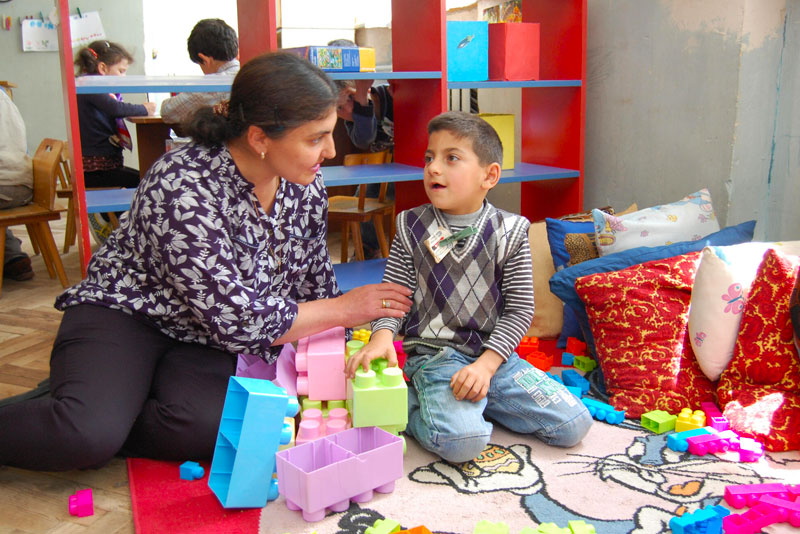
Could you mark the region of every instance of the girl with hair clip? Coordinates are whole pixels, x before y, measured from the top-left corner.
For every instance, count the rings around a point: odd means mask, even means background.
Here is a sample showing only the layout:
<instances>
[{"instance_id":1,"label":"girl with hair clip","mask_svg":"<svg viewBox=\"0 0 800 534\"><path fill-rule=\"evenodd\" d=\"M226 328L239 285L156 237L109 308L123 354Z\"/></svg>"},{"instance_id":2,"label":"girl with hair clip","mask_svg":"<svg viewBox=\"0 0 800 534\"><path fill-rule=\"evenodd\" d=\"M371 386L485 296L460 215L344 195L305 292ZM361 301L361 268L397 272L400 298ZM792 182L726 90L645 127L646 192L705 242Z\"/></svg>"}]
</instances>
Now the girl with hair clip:
<instances>
[{"instance_id":1,"label":"girl with hair clip","mask_svg":"<svg viewBox=\"0 0 800 534\"><path fill-rule=\"evenodd\" d=\"M51 395L0 407L0 464L39 470L61 470L101 466L117 453L167 460L206 459L212 456L229 378L235 372L238 354L258 355L268 363L275 362L284 344L335 326L354 327L382 317L402 317L410 308L410 290L392 282L362 286L342 295L337 285L327 247L327 196L320 169L321 161L334 156L332 133L336 120L337 89L327 75L306 60L285 52L256 57L244 65L234 80L229 104L199 110L190 125L194 142L165 154L151 166L136 192L130 210L89 264L87 278L58 297L56 307L64 313L51 358Z\"/></svg>"}]
</instances>

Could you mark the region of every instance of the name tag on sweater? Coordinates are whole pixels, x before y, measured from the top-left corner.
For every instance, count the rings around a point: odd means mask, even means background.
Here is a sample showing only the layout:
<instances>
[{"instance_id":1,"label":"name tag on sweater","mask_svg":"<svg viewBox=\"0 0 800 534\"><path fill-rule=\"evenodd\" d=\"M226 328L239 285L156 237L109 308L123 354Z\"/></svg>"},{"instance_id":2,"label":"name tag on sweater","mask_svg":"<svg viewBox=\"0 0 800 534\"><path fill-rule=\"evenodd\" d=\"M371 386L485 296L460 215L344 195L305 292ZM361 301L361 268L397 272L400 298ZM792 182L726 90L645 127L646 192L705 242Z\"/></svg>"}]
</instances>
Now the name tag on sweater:
<instances>
[{"instance_id":1,"label":"name tag on sweater","mask_svg":"<svg viewBox=\"0 0 800 534\"><path fill-rule=\"evenodd\" d=\"M455 247L456 243L457 242L450 240L442 242L444 240L452 235L449 229L440 227L424 242L426 246L433 256L437 264Z\"/></svg>"}]
</instances>

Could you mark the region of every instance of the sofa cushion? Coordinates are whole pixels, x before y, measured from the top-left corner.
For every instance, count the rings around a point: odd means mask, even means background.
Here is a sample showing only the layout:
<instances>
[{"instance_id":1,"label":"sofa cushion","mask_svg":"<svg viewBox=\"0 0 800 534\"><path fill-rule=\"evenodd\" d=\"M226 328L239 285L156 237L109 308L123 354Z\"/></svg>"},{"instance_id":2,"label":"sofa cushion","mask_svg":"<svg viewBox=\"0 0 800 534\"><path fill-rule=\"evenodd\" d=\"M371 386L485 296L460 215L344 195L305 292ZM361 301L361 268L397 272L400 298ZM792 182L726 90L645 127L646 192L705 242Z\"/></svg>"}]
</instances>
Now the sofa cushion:
<instances>
[{"instance_id":1,"label":"sofa cushion","mask_svg":"<svg viewBox=\"0 0 800 534\"><path fill-rule=\"evenodd\" d=\"M563 302L550 291L549 281L555 271L547 236L546 225L544 221L539 221L531 224L529 230L529 238L532 260L535 307L535 311L532 324L527 333L528 336L534 336L542 338L556 338L562 330L563 318Z\"/></svg>"},{"instance_id":2,"label":"sofa cushion","mask_svg":"<svg viewBox=\"0 0 800 534\"><path fill-rule=\"evenodd\" d=\"M729 245L751 241L757 221L750 221L721 230L698 241L683 242L661 247L641 247L587 261L555 273L550 280L550 290L574 311L587 344L587 350L595 356L594 342L589 325L585 305L576 292L574 285L577 278L591 274L619 270L638 263L670 257L700 250L709 245Z\"/></svg>"},{"instance_id":3,"label":"sofa cushion","mask_svg":"<svg viewBox=\"0 0 800 534\"><path fill-rule=\"evenodd\" d=\"M760 264L768 248L775 248L791 255L800 255L800 241L780 243L769 243L759 242L717 247L707 247L703 250L692 293L689 321L689 330L694 350L701 368L709 379L716 382L732 358L744 306Z\"/></svg>"},{"instance_id":4,"label":"sofa cushion","mask_svg":"<svg viewBox=\"0 0 800 534\"><path fill-rule=\"evenodd\" d=\"M695 241L720 229L713 208L709 191L704 189L670 204L657 206L622 215L610 215L597 210L592 211L596 243L601 257L606 255L642 246L661 246L684 241Z\"/></svg>"},{"instance_id":5,"label":"sofa cushion","mask_svg":"<svg viewBox=\"0 0 800 534\"><path fill-rule=\"evenodd\" d=\"M692 286L700 253L693 253L642 263L617 271L590 275L576 279L575 288L585 305L611 404L619 410L626 410L626 417L637 418L650 410L661 410L677 414L683 407L699 408L701 402L714 400L714 386L701 372L688 341L688 312Z\"/></svg>"},{"instance_id":6,"label":"sofa cushion","mask_svg":"<svg viewBox=\"0 0 800 534\"><path fill-rule=\"evenodd\" d=\"M565 235L564 242L565 248L569 258L567 266L571 266L600 257L594 239L594 232L590 233L569 233Z\"/></svg>"},{"instance_id":7,"label":"sofa cushion","mask_svg":"<svg viewBox=\"0 0 800 534\"><path fill-rule=\"evenodd\" d=\"M741 435L752 437L763 443L769 451L800 450L800 357L793 341L793 332L789 306L791 294L798 274L799 258L785 255L773 249L768 249L760 266L744 309L732 360L720 377L717 390L720 405L732 428Z\"/></svg>"},{"instance_id":8,"label":"sofa cushion","mask_svg":"<svg viewBox=\"0 0 800 534\"><path fill-rule=\"evenodd\" d=\"M790 312L793 328L794 342L796 347L800 352L800 273L798 273L798 277L795 284L790 302Z\"/></svg>"}]
</instances>

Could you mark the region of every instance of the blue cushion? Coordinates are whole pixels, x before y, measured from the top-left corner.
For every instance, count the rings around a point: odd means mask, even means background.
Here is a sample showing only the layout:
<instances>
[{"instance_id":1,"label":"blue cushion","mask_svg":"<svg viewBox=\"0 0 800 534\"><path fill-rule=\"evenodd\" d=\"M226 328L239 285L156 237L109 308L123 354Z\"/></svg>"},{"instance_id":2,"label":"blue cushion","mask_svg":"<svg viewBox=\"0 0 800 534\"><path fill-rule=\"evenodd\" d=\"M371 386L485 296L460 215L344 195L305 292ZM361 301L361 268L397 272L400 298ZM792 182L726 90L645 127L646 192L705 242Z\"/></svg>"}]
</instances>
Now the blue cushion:
<instances>
[{"instance_id":1,"label":"blue cushion","mask_svg":"<svg viewBox=\"0 0 800 534\"><path fill-rule=\"evenodd\" d=\"M564 245L566 235L570 233L593 233L595 230L593 221L566 221L549 218L545 218L549 246L556 272L565 269L571 259ZM582 341L585 340L575 313L566 305L563 310L563 326L557 341L557 348L565 348L568 337L574 337Z\"/></svg>"},{"instance_id":2,"label":"blue cushion","mask_svg":"<svg viewBox=\"0 0 800 534\"><path fill-rule=\"evenodd\" d=\"M752 220L721 230L696 241L686 241L658 247L639 247L583 262L555 273L550 280L551 292L560 298L565 303L565 308L570 307L576 316L589 352L596 356L595 344L590 330L588 316L583 302L578 295L574 287L577 278L598 273L615 271L649 261L663 259L701 250L706 246L721 246L738 244L752 240L756 222Z\"/></svg>"}]
</instances>

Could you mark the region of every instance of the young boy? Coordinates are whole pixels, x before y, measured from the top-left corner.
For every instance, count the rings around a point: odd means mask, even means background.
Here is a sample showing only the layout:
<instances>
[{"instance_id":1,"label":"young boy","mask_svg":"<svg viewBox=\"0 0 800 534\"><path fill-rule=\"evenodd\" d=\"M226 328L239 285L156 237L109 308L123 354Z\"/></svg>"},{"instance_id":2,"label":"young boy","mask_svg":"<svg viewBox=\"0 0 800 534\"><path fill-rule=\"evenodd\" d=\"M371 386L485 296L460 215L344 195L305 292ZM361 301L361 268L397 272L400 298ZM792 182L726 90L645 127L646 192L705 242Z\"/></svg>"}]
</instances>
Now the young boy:
<instances>
[{"instance_id":1,"label":"young boy","mask_svg":"<svg viewBox=\"0 0 800 534\"><path fill-rule=\"evenodd\" d=\"M199 65L204 75L216 74L233 76L238 73L240 66L238 59L238 40L235 30L220 19L203 19L196 23L187 40L187 48L191 61ZM160 112L164 122L172 124L182 124L191 119L195 111L201 107L212 106L219 102L230 98L230 92L201 92L199 93L181 93L162 102Z\"/></svg>"},{"instance_id":2,"label":"young boy","mask_svg":"<svg viewBox=\"0 0 800 534\"><path fill-rule=\"evenodd\" d=\"M404 370L410 381L408 431L422 446L451 462L466 462L479 455L490 440L492 425L485 416L518 433L533 434L548 444L565 447L579 443L593 422L583 403L560 385L513 352L531 323L534 309L531 260L528 239L529 222L523 217L499 210L485 200L487 192L499 182L503 148L494 128L477 116L458 112L446 112L432 119L428 126L429 142L425 157L424 186L431 203L398 214L396 235L392 244L384 279L413 289L413 305L402 324L407 359ZM401 326L401 319L386 318L373 322L371 342L347 361L346 374L353 376L358 367L383 356L393 365L398 364L392 341Z\"/></svg>"}]
</instances>

